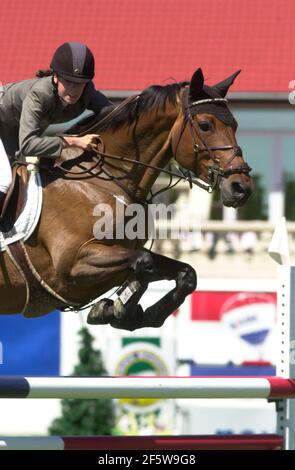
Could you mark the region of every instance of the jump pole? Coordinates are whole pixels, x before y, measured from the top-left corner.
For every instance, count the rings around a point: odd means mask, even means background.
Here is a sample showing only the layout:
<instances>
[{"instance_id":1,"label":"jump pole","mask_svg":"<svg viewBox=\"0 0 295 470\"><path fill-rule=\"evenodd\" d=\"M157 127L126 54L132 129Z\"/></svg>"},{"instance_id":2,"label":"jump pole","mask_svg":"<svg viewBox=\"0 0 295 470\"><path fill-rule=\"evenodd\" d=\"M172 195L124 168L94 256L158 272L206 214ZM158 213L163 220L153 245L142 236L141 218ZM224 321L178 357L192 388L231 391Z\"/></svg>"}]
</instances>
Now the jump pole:
<instances>
[{"instance_id":1,"label":"jump pole","mask_svg":"<svg viewBox=\"0 0 295 470\"><path fill-rule=\"evenodd\" d=\"M0 376L0 398L35 398L46 399L50 398L61 399L67 398L78 399L127 398L150 398L167 399L186 398L227 399L242 398L254 399L261 398L275 400L280 399L295 398L295 379L276 377L195 377L191 376L183 377L174 376L168 377L159 376L149 377L92 377L26 377Z\"/></svg>"},{"instance_id":2,"label":"jump pole","mask_svg":"<svg viewBox=\"0 0 295 470\"><path fill-rule=\"evenodd\" d=\"M0 450L102 450L106 450L110 451L115 450L155 450L159 451L164 450L237 450L278 450L283 448L283 438L278 435L270 435L210 435L196 436L192 435L172 436L92 436L85 437L77 436L64 436L60 437L56 436L42 437L0 437Z\"/></svg>"}]
</instances>

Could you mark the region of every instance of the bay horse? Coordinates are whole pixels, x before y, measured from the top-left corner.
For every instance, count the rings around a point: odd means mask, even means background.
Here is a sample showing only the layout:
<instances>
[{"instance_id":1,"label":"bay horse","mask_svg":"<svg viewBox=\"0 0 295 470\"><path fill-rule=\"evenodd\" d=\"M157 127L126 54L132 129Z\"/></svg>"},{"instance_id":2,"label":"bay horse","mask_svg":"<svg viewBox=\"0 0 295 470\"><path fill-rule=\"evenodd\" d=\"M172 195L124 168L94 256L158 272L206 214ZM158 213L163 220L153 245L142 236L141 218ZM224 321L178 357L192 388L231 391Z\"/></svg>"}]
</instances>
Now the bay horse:
<instances>
[{"instance_id":1,"label":"bay horse","mask_svg":"<svg viewBox=\"0 0 295 470\"><path fill-rule=\"evenodd\" d=\"M202 71L199 67L193 75L191 81L149 87L123 105L119 105L110 115L93 125L87 132L96 133L103 144L94 146L92 150L77 155L77 149L68 149L57 164L49 169L40 165L43 193L43 204L40 222L32 235L24 244L35 276L42 285L39 296L34 295L34 302L29 305L30 287L5 251L0 254L0 312L4 314L22 313L27 319L47 314L53 310L68 307L77 310L90 302L95 301L87 318L88 324L109 324L116 328L134 330L143 327L160 327L168 316L180 306L184 300L196 287L196 272L190 265L153 252L144 248L145 240L115 239L99 240L93 236L94 210L98 204L106 204L114 211L116 199L124 197L128 204L136 202L145 207L150 190L161 171L165 169L173 157L187 179L209 191L219 189L223 205L238 207L246 202L252 191L251 169L245 162L235 137L237 123L227 106L226 93L240 71L214 86L205 85ZM144 311L138 302L150 283L162 279L175 280L176 286L156 303ZM122 293L116 300L106 299L94 301L111 289L123 285Z\"/></svg>"}]
</instances>

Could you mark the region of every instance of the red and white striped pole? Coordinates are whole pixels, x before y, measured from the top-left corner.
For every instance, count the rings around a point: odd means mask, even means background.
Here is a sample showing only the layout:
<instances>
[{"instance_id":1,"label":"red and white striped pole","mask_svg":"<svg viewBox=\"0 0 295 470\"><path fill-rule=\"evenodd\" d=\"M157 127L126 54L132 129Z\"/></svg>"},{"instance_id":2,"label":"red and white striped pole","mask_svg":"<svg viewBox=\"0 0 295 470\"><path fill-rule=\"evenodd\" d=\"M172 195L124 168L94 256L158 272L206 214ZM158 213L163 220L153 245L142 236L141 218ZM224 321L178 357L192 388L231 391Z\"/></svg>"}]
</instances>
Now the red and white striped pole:
<instances>
[{"instance_id":1,"label":"red and white striped pole","mask_svg":"<svg viewBox=\"0 0 295 470\"><path fill-rule=\"evenodd\" d=\"M0 450L106 450L110 451L115 450L155 450L159 451L164 450L261 450L277 450L283 448L283 440L282 436L276 435L238 435L234 436L228 435L216 436L212 435L202 436L186 435L188 436L98 436L82 437L78 436L56 437L0 437Z\"/></svg>"}]
</instances>

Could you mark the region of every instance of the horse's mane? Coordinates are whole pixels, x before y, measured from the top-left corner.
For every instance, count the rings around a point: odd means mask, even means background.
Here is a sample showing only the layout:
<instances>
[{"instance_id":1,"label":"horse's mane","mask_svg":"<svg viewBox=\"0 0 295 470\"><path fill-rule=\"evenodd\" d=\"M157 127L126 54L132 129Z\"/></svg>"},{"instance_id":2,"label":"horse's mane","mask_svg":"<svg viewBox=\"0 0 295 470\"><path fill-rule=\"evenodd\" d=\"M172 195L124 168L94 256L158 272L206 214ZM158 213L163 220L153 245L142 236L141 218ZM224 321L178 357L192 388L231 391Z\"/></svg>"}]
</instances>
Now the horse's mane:
<instances>
[{"instance_id":1,"label":"horse's mane","mask_svg":"<svg viewBox=\"0 0 295 470\"><path fill-rule=\"evenodd\" d=\"M135 122L142 113L147 112L151 110L163 108L168 100L172 105L176 104L179 93L189 82L184 81L163 86L159 85L154 85L143 90L137 99L128 103L107 119L107 114L103 117L91 116L84 119L70 128L67 132L76 134L82 133L86 133L88 129L92 132L100 132L109 130L114 131L125 125L130 125ZM63 150L63 168L71 169L76 164L87 161L92 161L90 154L79 149L71 147ZM102 118L102 124L98 123Z\"/></svg>"},{"instance_id":2,"label":"horse's mane","mask_svg":"<svg viewBox=\"0 0 295 470\"><path fill-rule=\"evenodd\" d=\"M154 85L147 88L141 92L138 99L129 103L112 116L112 118L101 123L97 128L100 131L111 130L115 130L127 124L129 126L136 121L140 114L150 110L162 108L165 106L167 100L175 105L176 103L177 97L181 89L189 83L184 81L163 86L159 85Z\"/></svg>"}]
</instances>

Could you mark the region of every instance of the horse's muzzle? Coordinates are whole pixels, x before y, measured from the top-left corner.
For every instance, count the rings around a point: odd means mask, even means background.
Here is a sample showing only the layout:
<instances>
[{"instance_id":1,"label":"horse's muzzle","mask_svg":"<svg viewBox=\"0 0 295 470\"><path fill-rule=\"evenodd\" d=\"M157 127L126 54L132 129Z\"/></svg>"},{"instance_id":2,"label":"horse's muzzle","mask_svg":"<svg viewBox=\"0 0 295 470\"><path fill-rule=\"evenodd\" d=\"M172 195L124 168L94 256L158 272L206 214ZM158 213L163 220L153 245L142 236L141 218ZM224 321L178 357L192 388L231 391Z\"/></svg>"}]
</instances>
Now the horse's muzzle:
<instances>
[{"instance_id":1,"label":"horse's muzzle","mask_svg":"<svg viewBox=\"0 0 295 470\"><path fill-rule=\"evenodd\" d=\"M241 178L242 177L235 178L234 174L233 176L227 179L223 178L220 184L221 198L224 205L235 208L244 205L251 195L253 191L252 181L250 177L245 175Z\"/></svg>"}]
</instances>

